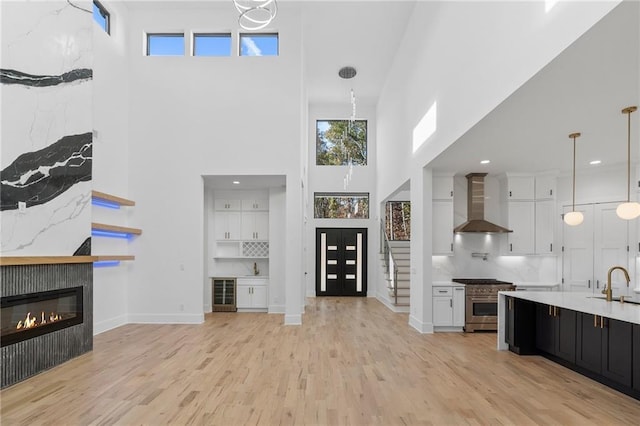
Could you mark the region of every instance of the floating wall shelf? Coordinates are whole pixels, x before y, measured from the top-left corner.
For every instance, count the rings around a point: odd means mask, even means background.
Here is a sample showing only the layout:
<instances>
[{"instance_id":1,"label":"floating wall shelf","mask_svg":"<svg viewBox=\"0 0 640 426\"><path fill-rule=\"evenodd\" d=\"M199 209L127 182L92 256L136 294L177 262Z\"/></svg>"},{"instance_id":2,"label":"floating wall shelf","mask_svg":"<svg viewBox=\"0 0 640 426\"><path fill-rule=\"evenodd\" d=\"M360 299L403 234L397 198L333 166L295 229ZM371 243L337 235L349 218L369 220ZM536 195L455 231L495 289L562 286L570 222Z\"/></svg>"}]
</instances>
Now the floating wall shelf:
<instances>
[{"instance_id":1,"label":"floating wall shelf","mask_svg":"<svg viewBox=\"0 0 640 426\"><path fill-rule=\"evenodd\" d=\"M99 236L108 236L115 237L130 238L134 235L142 235L142 229L134 228L98 223L93 222L92 225L92 230L94 235Z\"/></svg>"},{"instance_id":2,"label":"floating wall shelf","mask_svg":"<svg viewBox=\"0 0 640 426\"><path fill-rule=\"evenodd\" d=\"M97 191L92 191L92 198L95 204L100 205L106 207L113 207L118 208L121 206L135 206L135 202L131 200L101 192Z\"/></svg>"}]
</instances>

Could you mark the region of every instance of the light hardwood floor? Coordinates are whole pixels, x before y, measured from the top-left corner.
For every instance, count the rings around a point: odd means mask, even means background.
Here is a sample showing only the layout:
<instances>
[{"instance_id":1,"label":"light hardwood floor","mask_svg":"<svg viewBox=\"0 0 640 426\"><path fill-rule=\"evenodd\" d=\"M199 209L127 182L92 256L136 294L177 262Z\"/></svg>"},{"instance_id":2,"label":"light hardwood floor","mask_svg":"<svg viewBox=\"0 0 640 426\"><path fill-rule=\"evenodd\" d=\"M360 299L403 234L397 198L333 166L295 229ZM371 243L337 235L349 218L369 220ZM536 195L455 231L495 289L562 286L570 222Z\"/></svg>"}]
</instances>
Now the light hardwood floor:
<instances>
[{"instance_id":1,"label":"light hardwood floor","mask_svg":"<svg viewBox=\"0 0 640 426\"><path fill-rule=\"evenodd\" d=\"M495 350L496 334L443 333L422 336L407 325L407 315L393 313L373 299L351 298L311 298L301 326L283 326L282 315L221 313L208 314L203 325L127 325L95 337L94 351L0 392L2 425L172 424L233 425L321 424L326 425L355 424L367 425L444 424L582 425L639 424L640 402L621 394L540 357L523 357Z\"/></svg>"}]
</instances>

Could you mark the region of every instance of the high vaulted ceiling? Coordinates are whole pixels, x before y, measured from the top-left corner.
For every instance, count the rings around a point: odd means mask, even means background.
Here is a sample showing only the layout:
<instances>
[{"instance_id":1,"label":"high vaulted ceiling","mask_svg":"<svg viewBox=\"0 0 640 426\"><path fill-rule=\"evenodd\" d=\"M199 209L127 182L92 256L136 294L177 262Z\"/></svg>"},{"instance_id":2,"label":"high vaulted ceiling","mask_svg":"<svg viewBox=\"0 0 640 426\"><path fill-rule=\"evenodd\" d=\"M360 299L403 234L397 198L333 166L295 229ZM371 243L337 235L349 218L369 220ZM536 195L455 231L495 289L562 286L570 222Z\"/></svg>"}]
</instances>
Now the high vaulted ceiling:
<instances>
[{"instance_id":1,"label":"high vaulted ceiling","mask_svg":"<svg viewBox=\"0 0 640 426\"><path fill-rule=\"evenodd\" d=\"M375 105L405 31L406 26L416 1L395 1L309 1L299 2L303 19L305 80L310 103L330 103L343 102L348 106L350 99L350 89L354 90L357 102L365 102ZM345 80L338 77L338 70L344 66L352 66L357 69L357 74L353 79ZM281 2L283 7L288 7L290 2Z\"/></svg>"},{"instance_id":2,"label":"high vaulted ceiling","mask_svg":"<svg viewBox=\"0 0 640 426\"><path fill-rule=\"evenodd\" d=\"M620 113L623 108L637 104L640 97L640 12L638 2L626 2L616 8L471 129L430 164L436 170L460 173L477 172L500 173L508 171L517 172L571 171L573 142L567 135L574 132L582 132L576 143L576 169L593 169L589 162L593 160L602 160L600 167L626 166L627 152L627 116ZM640 111L632 114L632 163L638 163L639 157ZM489 165L481 165L480 160L491 160Z\"/></svg>"}]
</instances>

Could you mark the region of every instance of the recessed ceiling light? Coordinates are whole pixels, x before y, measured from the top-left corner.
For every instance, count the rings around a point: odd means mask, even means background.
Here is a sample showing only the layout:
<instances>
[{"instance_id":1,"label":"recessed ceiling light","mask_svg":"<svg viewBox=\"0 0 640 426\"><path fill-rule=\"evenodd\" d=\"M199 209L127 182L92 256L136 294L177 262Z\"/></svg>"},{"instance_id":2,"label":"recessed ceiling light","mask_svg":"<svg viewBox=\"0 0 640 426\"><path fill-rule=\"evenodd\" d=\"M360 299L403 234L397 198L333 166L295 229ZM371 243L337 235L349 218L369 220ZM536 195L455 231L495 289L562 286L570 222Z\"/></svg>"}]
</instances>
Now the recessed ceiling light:
<instances>
[{"instance_id":1,"label":"recessed ceiling light","mask_svg":"<svg viewBox=\"0 0 640 426\"><path fill-rule=\"evenodd\" d=\"M489 164L490 162L490 160L483 160L479 162L482 164Z\"/></svg>"},{"instance_id":2,"label":"recessed ceiling light","mask_svg":"<svg viewBox=\"0 0 640 426\"><path fill-rule=\"evenodd\" d=\"M591 165L596 165L601 164L601 160L594 160L589 163Z\"/></svg>"},{"instance_id":3,"label":"recessed ceiling light","mask_svg":"<svg viewBox=\"0 0 640 426\"><path fill-rule=\"evenodd\" d=\"M233 181L232 183L236 185L240 184L240 182L238 181Z\"/></svg>"}]
</instances>

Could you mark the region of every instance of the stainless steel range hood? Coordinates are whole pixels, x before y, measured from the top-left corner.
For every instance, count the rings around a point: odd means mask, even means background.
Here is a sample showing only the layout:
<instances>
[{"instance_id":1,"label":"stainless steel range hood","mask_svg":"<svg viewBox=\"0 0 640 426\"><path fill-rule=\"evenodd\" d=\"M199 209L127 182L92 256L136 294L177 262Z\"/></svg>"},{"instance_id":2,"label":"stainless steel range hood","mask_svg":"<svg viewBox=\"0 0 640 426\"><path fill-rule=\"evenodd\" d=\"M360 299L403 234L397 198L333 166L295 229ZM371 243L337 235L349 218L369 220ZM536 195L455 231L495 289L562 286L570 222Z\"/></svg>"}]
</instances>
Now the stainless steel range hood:
<instances>
[{"instance_id":1,"label":"stainless steel range hood","mask_svg":"<svg viewBox=\"0 0 640 426\"><path fill-rule=\"evenodd\" d=\"M467 211L468 209L467 221L454 229L454 233L507 233L513 231L501 226L495 224L484 219L484 203L485 199L484 192L484 178L488 173L471 173L466 176L468 182L467 199Z\"/></svg>"}]
</instances>

